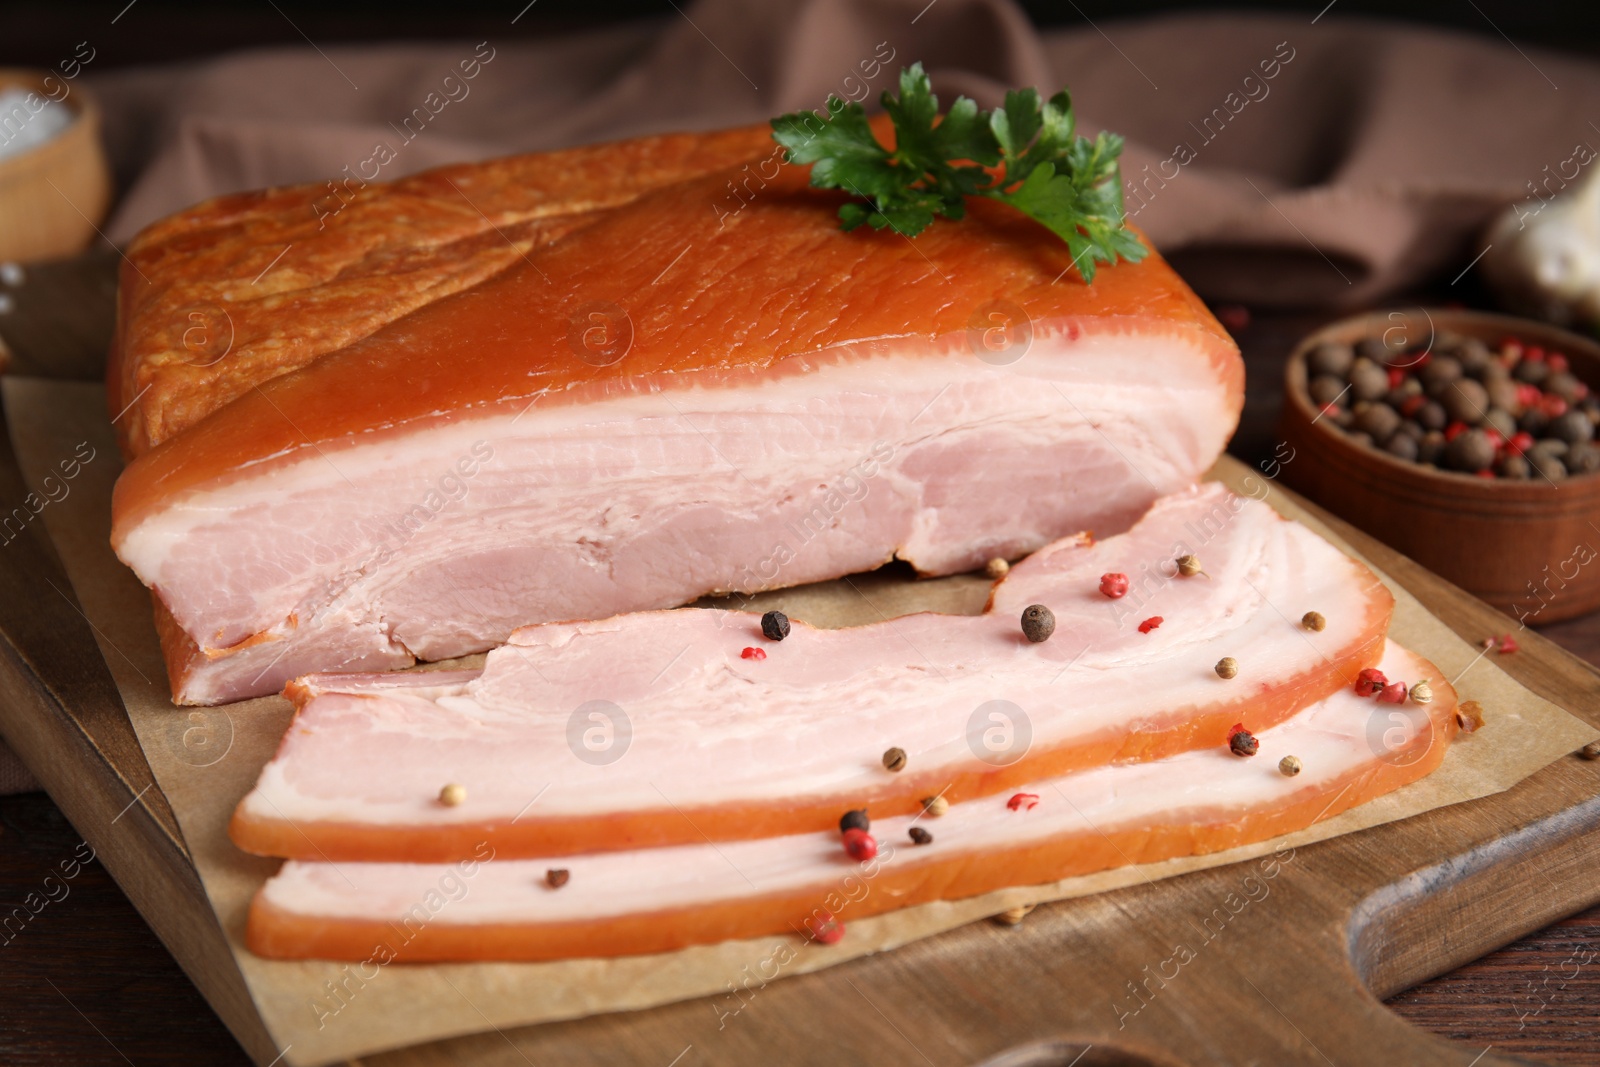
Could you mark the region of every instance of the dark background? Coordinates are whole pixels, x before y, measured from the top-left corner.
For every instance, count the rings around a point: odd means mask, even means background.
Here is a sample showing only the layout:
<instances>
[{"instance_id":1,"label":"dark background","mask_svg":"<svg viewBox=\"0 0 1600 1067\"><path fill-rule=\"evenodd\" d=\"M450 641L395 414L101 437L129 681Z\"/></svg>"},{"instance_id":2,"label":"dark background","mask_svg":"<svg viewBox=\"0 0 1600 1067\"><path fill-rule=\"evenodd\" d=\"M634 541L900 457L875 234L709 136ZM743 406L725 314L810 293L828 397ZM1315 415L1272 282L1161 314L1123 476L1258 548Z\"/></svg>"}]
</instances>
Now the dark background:
<instances>
[{"instance_id":1,"label":"dark background","mask_svg":"<svg viewBox=\"0 0 1600 1067\"><path fill-rule=\"evenodd\" d=\"M210 57L224 50L301 43L306 37L321 45L382 40L470 37L492 33L497 39L544 36L623 19L674 15L672 0L537 0L513 26L510 22L528 0L317 0L247 0L237 3L207 3L196 0L135 0L130 9L127 1L35 3L0 2L0 65L54 66L69 46L92 34L97 51L96 70L141 63ZM1524 44L1590 55L1600 54L1600 4L1502 0L1336 0L1324 18L1363 17L1426 23ZM1021 0L1021 5L1038 25L1063 27L1144 16L1160 12L1227 9L1270 12L1314 18L1328 0L1260 0L1222 4L1200 0ZM99 32L118 16L115 35Z\"/></svg>"}]
</instances>

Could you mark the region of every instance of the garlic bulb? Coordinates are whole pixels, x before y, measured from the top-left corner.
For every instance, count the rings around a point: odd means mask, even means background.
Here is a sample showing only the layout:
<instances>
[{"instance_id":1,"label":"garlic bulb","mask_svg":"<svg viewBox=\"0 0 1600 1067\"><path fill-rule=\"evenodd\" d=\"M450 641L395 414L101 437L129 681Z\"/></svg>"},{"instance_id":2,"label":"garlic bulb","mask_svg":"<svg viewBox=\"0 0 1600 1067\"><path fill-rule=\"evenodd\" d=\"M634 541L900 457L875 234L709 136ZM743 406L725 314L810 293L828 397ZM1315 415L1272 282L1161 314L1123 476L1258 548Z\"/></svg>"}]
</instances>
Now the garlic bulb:
<instances>
[{"instance_id":1,"label":"garlic bulb","mask_svg":"<svg viewBox=\"0 0 1600 1067\"><path fill-rule=\"evenodd\" d=\"M1500 302L1510 310L1563 325L1600 323L1600 170L1592 170L1575 183L1569 184L1552 198L1531 200L1510 206L1484 233L1488 249L1480 263L1483 278Z\"/></svg>"}]
</instances>

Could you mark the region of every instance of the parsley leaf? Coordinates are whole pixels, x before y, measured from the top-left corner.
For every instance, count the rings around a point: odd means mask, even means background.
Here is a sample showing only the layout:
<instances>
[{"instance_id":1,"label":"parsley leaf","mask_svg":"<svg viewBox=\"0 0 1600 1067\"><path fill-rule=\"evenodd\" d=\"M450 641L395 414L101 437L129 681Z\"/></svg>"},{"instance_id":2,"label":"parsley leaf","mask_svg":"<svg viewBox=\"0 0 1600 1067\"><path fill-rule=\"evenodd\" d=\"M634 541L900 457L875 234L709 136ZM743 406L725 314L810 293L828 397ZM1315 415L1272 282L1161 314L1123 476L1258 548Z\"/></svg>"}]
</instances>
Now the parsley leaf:
<instances>
[{"instance_id":1,"label":"parsley leaf","mask_svg":"<svg viewBox=\"0 0 1600 1067\"><path fill-rule=\"evenodd\" d=\"M876 141L861 105L829 97L825 114L800 112L772 119L773 136L792 162L812 165L811 185L847 191L857 198L838 209L843 230L866 225L915 237L940 217L962 220L967 196L985 196L1013 207L1063 238L1084 281L1092 282L1098 263L1141 260L1148 250L1125 225L1118 157L1123 147L1122 137L1102 132L1093 141L1076 135L1070 94L1062 90L1043 103L1033 88L1008 92L1001 108L985 113L972 100L960 96L944 115L920 62L901 71L898 97L886 91L880 99L895 127L896 148L891 152Z\"/></svg>"}]
</instances>

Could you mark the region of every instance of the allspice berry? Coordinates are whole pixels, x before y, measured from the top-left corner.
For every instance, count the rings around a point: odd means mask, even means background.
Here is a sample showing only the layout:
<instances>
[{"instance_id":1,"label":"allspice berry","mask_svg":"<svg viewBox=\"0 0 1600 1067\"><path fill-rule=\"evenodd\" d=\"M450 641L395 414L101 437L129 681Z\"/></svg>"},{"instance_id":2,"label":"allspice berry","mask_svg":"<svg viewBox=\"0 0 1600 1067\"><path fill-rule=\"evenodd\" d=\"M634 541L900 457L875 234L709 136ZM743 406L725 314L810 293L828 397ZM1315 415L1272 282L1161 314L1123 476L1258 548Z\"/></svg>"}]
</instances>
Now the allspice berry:
<instances>
[{"instance_id":1,"label":"allspice berry","mask_svg":"<svg viewBox=\"0 0 1600 1067\"><path fill-rule=\"evenodd\" d=\"M1388 390L1388 375L1384 369L1370 359L1364 357L1356 359L1349 373L1349 379L1352 388L1347 403L1359 400L1374 401L1380 399Z\"/></svg>"},{"instance_id":2,"label":"allspice berry","mask_svg":"<svg viewBox=\"0 0 1600 1067\"><path fill-rule=\"evenodd\" d=\"M1488 436L1482 430L1472 429L1459 434L1446 445L1443 457L1446 465L1452 469L1466 473L1475 473L1488 467L1494 461L1497 450Z\"/></svg>"},{"instance_id":3,"label":"allspice berry","mask_svg":"<svg viewBox=\"0 0 1600 1067\"><path fill-rule=\"evenodd\" d=\"M1595 760L1600 759L1600 741L1589 743L1579 750L1578 754L1582 759L1589 760Z\"/></svg>"},{"instance_id":4,"label":"allspice berry","mask_svg":"<svg viewBox=\"0 0 1600 1067\"><path fill-rule=\"evenodd\" d=\"M1292 777L1298 775L1302 769L1302 764L1298 757L1291 755L1286 755L1279 763L1279 769L1281 774L1287 777Z\"/></svg>"},{"instance_id":5,"label":"allspice berry","mask_svg":"<svg viewBox=\"0 0 1600 1067\"><path fill-rule=\"evenodd\" d=\"M1427 680L1423 680L1414 684L1409 691L1409 696L1414 703L1421 704L1429 704L1433 698L1431 686Z\"/></svg>"},{"instance_id":6,"label":"allspice berry","mask_svg":"<svg viewBox=\"0 0 1600 1067\"><path fill-rule=\"evenodd\" d=\"M570 873L568 869L547 869L545 881L549 887L553 889L558 889L567 884L570 878Z\"/></svg>"},{"instance_id":7,"label":"allspice berry","mask_svg":"<svg viewBox=\"0 0 1600 1067\"><path fill-rule=\"evenodd\" d=\"M1033 604L1024 609L1021 616L1021 628L1029 642L1038 643L1045 641L1053 634L1056 624L1055 617L1049 608L1041 604Z\"/></svg>"},{"instance_id":8,"label":"allspice berry","mask_svg":"<svg viewBox=\"0 0 1600 1067\"><path fill-rule=\"evenodd\" d=\"M943 816L948 811L949 803L942 794L925 798L921 801L923 812L930 817L937 818Z\"/></svg>"},{"instance_id":9,"label":"allspice berry","mask_svg":"<svg viewBox=\"0 0 1600 1067\"><path fill-rule=\"evenodd\" d=\"M1324 342L1319 344L1308 353L1306 360L1308 371L1312 376L1323 375L1342 377L1348 373L1354 361L1354 352L1351 345L1335 342Z\"/></svg>"},{"instance_id":10,"label":"allspice berry","mask_svg":"<svg viewBox=\"0 0 1600 1067\"><path fill-rule=\"evenodd\" d=\"M790 621L784 613L779 611L767 611L761 618L761 628L764 636L770 641L782 641L790 634Z\"/></svg>"},{"instance_id":11,"label":"allspice berry","mask_svg":"<svg viewBox=\"0 0 1600 1067\"><path fill-rule=\"evenodd\" d=\"M1303 627L1307 630L1315 632L1322 632L1326 626L1326 621L1324 616L1318 612L1314 611L1308 611L1303 616L1301 622Z\"/></svg>"},{"instance_id":12,"label":"allspice berry","mask_svg":"<svg viewBox=\"0 0 1600 1067\"><path fill-rule=\"evenodd\" d=\"M449 783L442 788L438 797L440 803L449 807L460 806L466 800L466 790L464 786L457 783Z\"/></svg>"},{"instance_id":13,"label":"allspice berry","mask_svg":"<svg viewBox=\"0 0 1600 1067\"><path fill-rule=\"evenodd\" d=\"M882 762L885 768L892 772L898 772L904 769L908 760L907 754L901 747L891 747L883 753Z\"/></svg>"},{"instance_id":14,"label":"allspice berry","mask_svg":"<svg viewBox=\"0 0 1600 1067\"><path fill-rule=\"evenodd\" d=\"M1001 579L1009 573L1010 566L1007 560L998 557L989 560L985 565L984 572L987 577L993 580Z\"/></svg>"},{"instance_id":15,"label":"allspice berry","mask_svg":"<svg viewBox=\"0 0 1600 1067\"><path fill-rule=\"evenodd\" d=\"M1236 660L1232 657L1223 657L1215 666L1215 671L1218 676L1224 679L1231 679L1237 676L1238 670L1238 665Z\"/></svg>"},{"instance_id":16,"label":"allspice berry","mask_svg":"<svg viewBox=\"0 0 1600 1067\"><path fill-rule=\"evenodd\" d=\"M1446 387L1438 397L1452 421L1463 421L1471 425L1476 424L1486 416L1489 405L1489 398L1486 388L1474 379L1461 379Z\"/></svg>"}]
</instances>

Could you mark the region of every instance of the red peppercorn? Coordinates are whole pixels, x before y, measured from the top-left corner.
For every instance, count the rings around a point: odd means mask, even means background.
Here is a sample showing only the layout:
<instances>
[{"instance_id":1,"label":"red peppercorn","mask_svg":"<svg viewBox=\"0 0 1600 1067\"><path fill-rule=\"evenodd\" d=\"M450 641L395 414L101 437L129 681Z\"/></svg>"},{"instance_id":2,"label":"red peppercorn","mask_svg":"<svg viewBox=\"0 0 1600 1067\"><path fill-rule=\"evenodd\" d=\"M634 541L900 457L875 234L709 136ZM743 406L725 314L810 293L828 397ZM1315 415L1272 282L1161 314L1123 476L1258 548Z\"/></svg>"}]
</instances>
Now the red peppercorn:
<instances>
[{"instance_id":1,"label":"red peppercorn","mask_svg":"<svg viewBox=\"0 0 1600 1067\"><path fill-rule=\"evenodd\" d=\"M1390 389L1398 389L1406 377L1406 373L1402 368L1392 366L1387 369L1387 374L1388 384Z\"/></svg>"},{"instance_id":2,"label":"red peppercorn","mask_svg":"<svg viewBox=\"0 0 1600 1067\"><path fill-rule=\"evenodd\" d=\"M1536 345L1528 345L1523 348L1522 358L1527 361L1532 362L1541 362L1545 360L1546 356L1545 350L1541 347Z\"/></svg>"},{"instance_id":3,"label":"red peppercorn","mask_svg":"<svg viewBox=\"0 0 1600 1067\"><path fill-rule=\"evenodd\" d=\"M1412 359L1410 366L1413 371L1419 371L1430 363L1432 358L1431 351L1426 351Z\"/></svg>"},{"instance_id":4,"label":"red peppercorn","mask_svg":"<svg viewBox=\"0 0 1600 1067\"><path fill-rule=\"evenodd\" d=\"M1248 308L1235 304L1218 306L1215 313L1218 319L1230 333L1237 333L1245 329L1249 326L1251 318Z\"/></svg>"},{"instance_id":5,"label":"red peppercorn","mask_svg":"<svg viewBox=\"0 0 1600 1067\"><path fill-rule=\"evenodd\" d=\"M1101 575L1099 591L1106 596L1114 599L1123 597L1128 593L1129 581L1127 574L1112 572Z\"/></svg>"},{"instance_id":6,"label":"red peppercorn","mask_svg":"<svg viewBox=\"0 0 1600 1067\"><path fill-rule=\"evenodd\" d=\"M858 862L862 862L872 859L877 855L878 847L876 840L867 830L853 828L843 832L842 841L844 849L849 856Z\"/></svg>"},{"instance_id":7,"label":"red peppercorn","mask_svg":"<svg viewBox=\"0 0 1600 1067\"><path fill-rule=\"evenodd\" d=\"M1503 655L1519 651L1520 647L1513 637L1508 634L1501 637L1499 643L1498 653Z\"/></svg>"},{"instance_id":8,"label":"red peppercorn","mask_svg":"<svg viewBox=\"0 0 1600 1067\"><path fill-rule=\"evenodd\" d=\"M1401 414L1406 417L1415 416L1428 402L1428 398L1424 395L1419 394L1408 397L1402 401L1400 408Z\"/></svg>"},{"instance_id":9,"label":"red peppercorn","mask_svg":"<svg viewBox=\"0 0 1600 1067\"><path fill-rule=\"evenodd\" d=\"M1383 672L1376 668L1366 668L1359 673L1355 686L1355 690L1358 695L1364 697L1373 696L1389 683Z\"/></svg>"},{"instance_id":10,"label":"red peppercorn","mask_svg":"<svg viewBox=\"0 0 1600 1067\"><path fill-rule=\"evenodd\" d=\"M1507 440L1507 449L1514 454L1520 455L1533 447L1534 439L1530 432L1520 431Z\"/></svg>"},{"instance_id":11,"label":"red peppercorn","mask_svg":"<svg viewBox=\"0 0 1600 1067\"><path fill-rule=\"evenodd\" d=\"M1328 416L1337 415L1340 410L1339 406L1335 403L1330 402L1321 405L1320 412L1321 416Z\"/></svg>"},{"instance_id":12,"label":"red peppercorn","mask_svg":"<svg viewBox=\"0 0 1600 1067\"><path fill-rule=\"evenodd\" d=\"M1008 809L1013 811L1024 810L1031 810L1039 803L1039 795L1027 793L1019 793L1012 796L1007 803Z\"/></svg>"},{"instance_id":13,"label":"red peppercorn","mask_svg":"<svg viewBox=\"0 0 1600 1067\"><path fill-rule=\"evenodd\" d=\"M1161 625L1164 620L1162 616L1155 616L1145 620L1139 624L1138 629L1140 633L1147 634Z\"/></svg>"},{"instance_id":14,"label":"red peppercorn","mask_svg":"<svg viewBox=\"0 0 1600 1067\"><path fill-rule=\"evenodd\" d=\"M1566 372L1569 368L1569 361L1563 354L1557 353L1551 353L1547 356L1546 361L1552 373L1561 373Z\"/></svg>"},{"instance_id":15,"label":"red peppercorn","mask_svg":"<svg viewBox=\"0 0 1600 1067\"><path fill-rule=\"evenodd\" d=\"M1568 408L1567 400L1557 395L1545 393L1539 401L1539 406L1545 415L1552 419L1558 418L1567 412Z\"/></svg>"},{"instance_id":16,"label":"red peppercorn","mask_svg":"<svg viewBox=\"0 0 1600 1067\"><path fill-rule=\"evenodd\" d=\"M741 658L753 660L764 660L768 657L763 649L752 647L745 647L741 652Z\"/></svg>"},{"instance_id":17,"label":"red peppercorn","mask_svg":"<svg viewBox=\"0 0 1600 1067\"><path fill-rule=\"evenodd\" d=\"M1521 343L1516 338L1506 337L1501 340L1499 347L1501 352L1507 357L1514 360L1522 358L1523 349Z\"/></svg>"},{"instance_id":18,"label":"red peppercorn","mask_svg":"<svg viewBox=\"0 0 1600 1067\"><path fill-rule=\"evenodd\" d=\"M1497 476L1492 468L1485 468L1475 472L1473 476L1483 479L1494 480Z\"/></svg>"},{"instance_id":19,"label":"red peppercorn","mask_svg":"<svg viewBox=\"0 0 1600 1067\"><path fill-rule=\"evenodd\" d=\"M1452 441L1458 436L1466 431L1470 427L1464 422L1458 420L1450 424L1444 431L1444 435L1447 442Z\"/></svg>"},{"instance_id":20,"label":"red peppercorn","mask_svg":"<svg viewBox=\"0 0 1600 1067\"><path fill-rule=\"evenodd\" d=\"M820 910L804 921L812 940L830 946L841 940L845 933L845 926L829 912Z\"/></svg>"},{"instance_id":21,"label":"red peppercorn","mask_svg":"<svg viewBox=\"0 0 1600 1067\"><path fill-rule=\"evenodd\" d=\"M1499 451L1506 442L1502 433L1492 427L1484 427L1482 431L1495 449Z\"/></svg>"},{"instance_id":22,"label":"red peppercorn","mask_svg":"<svg viewBox=\"0 0 1600 1067\"><path fill-rule=\"evenodd\" d=\"M1408 686L1400 680L1383 686L1376 697L1379 702L1394 703L1405 703L1408 693Z\"/></svg>"},{"instance_id":23,"label":"red peppercorn","mask_svg":"<svg viewBox=\"0 0 1600 1067\"><path fill-rule=\"evenodd\" d=\"M1542 391L1537 386L1527 383L1519 383L1516 387L1516 395L1518 403L1525 408L1532 407L1538 405L1543 395Z\"/></svg>"}]
</instances>

